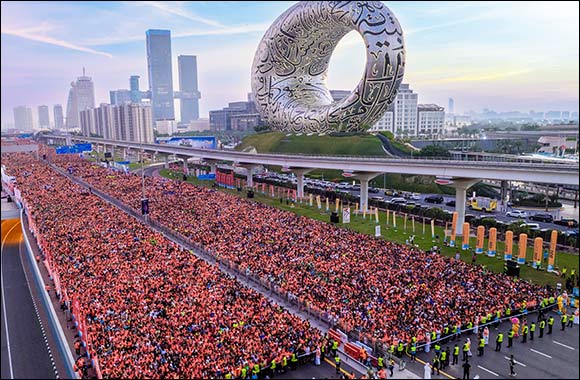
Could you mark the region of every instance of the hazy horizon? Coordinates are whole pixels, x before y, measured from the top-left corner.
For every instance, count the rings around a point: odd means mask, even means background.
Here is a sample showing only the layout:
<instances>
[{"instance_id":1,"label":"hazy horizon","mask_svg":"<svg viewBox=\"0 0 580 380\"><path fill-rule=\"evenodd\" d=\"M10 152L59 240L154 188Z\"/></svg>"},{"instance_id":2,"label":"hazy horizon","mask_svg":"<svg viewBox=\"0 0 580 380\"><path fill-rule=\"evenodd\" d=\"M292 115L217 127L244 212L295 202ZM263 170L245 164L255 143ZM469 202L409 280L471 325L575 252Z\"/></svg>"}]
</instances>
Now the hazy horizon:
<instances>
[{"instance_id":1,"label":"hazy horizon","mask_svg":"<svg viewBox=\"0 0 580 380\"><path fill-rule=\"evenodd\" d=\"M220 109L230 102L245 99L250 89L250 69L256 48L265 31L278 16L295 2L1 2L1 98L2 124L13 121L13 108L20 105L31 107L36 120L38 105L49 105L51 123L53 104L61 104L66 115L66 101L71 82L81 75L83 66L94 82L96 104L109 102L109 90L129 88L129 75L141 75L140 89L148 90L145 33L146 29L169 29L172 33L172 48L174 88L178 90L177 55L197 55L199 88L201 92L200 117L207 117L209 110ZM384 2L393 12L403 27L407 55L405 81L419 95L419 103L435 103L446 108L448 97L454 98L456 114L488 108L497 111L578 111L579 71L578 48L579 41L578 2L465 2ZM328 82L331 89L351 90L359 80L363 70L365 55L361 37L353 31L342 40L332 57Z\"/></svg>"}]
</instances>

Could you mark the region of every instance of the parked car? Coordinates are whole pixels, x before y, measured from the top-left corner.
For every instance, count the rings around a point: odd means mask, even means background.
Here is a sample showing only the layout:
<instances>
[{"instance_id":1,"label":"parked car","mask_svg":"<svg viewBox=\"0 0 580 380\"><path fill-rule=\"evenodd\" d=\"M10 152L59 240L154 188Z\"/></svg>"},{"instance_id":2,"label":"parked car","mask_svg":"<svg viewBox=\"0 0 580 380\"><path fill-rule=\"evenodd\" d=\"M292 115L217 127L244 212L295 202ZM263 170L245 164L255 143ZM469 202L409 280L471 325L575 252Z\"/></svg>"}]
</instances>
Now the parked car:
<instances>
[{"instance_id":1,"label":"parked car","mask_svg":"<svg viewBox=\"0 0 580 380\"><path fill-rule=\"evenodd\" d=\"M555 221L554 220L554 224L575 228L578 227L579 223L575 219L569 218L562 218L562 219Z\"/></svg>"},{"instance_id":2,"label":"parked car","mask_svg":"<svg viewBox=\"0 0 580 380\"><path fill-rule=\"evenodd\" d=\"M425 198L425 202L432 203L441 204L443 201L443 197L441 196L429 196Z\"/></svg>"},{"instance_id":3,"label":"parked car","mask_svg":"<svg viewBox=\"0 0 580 380\"><path fill-rule=\"evenodd\" d=\"M379 193L379 189L373 187L369 187L368 190L369 193Z\"/></svg>"},{"instance_id":4,"label":"parked car","mask_svg":"<svg viewBox=\"0 0 580 380\"><path fill-rule=\"evenodd\" d=\"M403 198L397 197L399 198L395 198L391 199L390 203L393 204L405 204L406 202L407 201Z\"/></svg>"},{"instance_id":5,"label":"parked car","mask_svg":"<svg viewBox=\"0 0 580 380\"><path fill-rule=\"evenodd\" d=\"M381 196L373 196L369 198L372 200L379 201L383 201L383 197Z\"/></svg>"},{"instance_id":6,"label":"parked car","mask_svg":"<svg viewBox=\"0 0 580 380\"><path fill-rule=\"evenodd\" d=\"M454 207L456 206L456 202L455 200L451 200L447 202L444 204L448 206Z\"/></svg>"},{"instance_id":7,"label":"parked car","mask_svg":"<svg viewBox=\"0 0 580 380\"><path fill-rule=\"evenodd\" d=\"M519 218L527 218L528 216L526 212L521 210L511 210L506 213L506 216L510 217Z\"/></svg>"},{"instance_id":8,"label":"parked car","mask_svg":"<svg viewBox=\"0 0 580 380\"><path fill-rule=\"evenodd\" d=\"M476 219L476 216L472 214L466 214L465 217L465 222L466 222L470 223Z\"/></svg>"},{"instance_id":9,"label":"parked car","mask_svg":"<svg viewBox=\"0 0 580 380\"><path fill-rule=\"evenodd\" d=\"M532 215L528 218L531 220L537 221L546 222L550 223L553 222L553 217L551 214L543 213L538 213L533 215Z\"/></svg>"},{"instance_id":10,"label":"parked car","mask_svg":"<svg viewBox=\"0 0 580 380\"><path fill-rule=\"evenodd\" d=\"M540 225L537 223L523 223L519 226L522 228L527 227L532 231L539 231L540 229Z\"/></svg>"},{"instance_id":11,"label":"parked car","mask_svg":"<svg viewBox=\"0 0 580 380\"><path fill-rule=\"evenodd\" d=\"M410 197L411 201L412 200L420 201L421 199L421 197L419 193L412 193Z\"/></svg>"}]
</instances>

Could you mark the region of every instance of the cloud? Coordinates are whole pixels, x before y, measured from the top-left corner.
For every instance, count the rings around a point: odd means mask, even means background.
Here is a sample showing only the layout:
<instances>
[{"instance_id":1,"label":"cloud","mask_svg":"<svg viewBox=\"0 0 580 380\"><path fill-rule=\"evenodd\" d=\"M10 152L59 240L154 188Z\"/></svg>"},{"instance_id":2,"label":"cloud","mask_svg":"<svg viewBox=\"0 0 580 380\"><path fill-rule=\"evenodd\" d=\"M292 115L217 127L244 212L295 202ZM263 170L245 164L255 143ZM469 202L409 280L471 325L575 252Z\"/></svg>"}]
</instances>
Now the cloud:
<instances>
[{"instance_id":1,"label":"cloud","mask_svg":"<svg viewBox=\"0 0 580 380\"><path fill-rule=\"evenodd\" d=\"M112 59L113 55L105 52L74 44L70 42L50 37L42 34L37 34L40 32L45 32L51 28L46 25L40 25L42 26L23 29L13 29L9 27L2 27L1 32L2 34L14 36L34 41L44 43L69 49L93 54L102 55Z\"/></svg>"},{"instance_id":2,"label":"cloud","mask_svg":"<svg viewBox=\"0 0 580 380\"><path fill-rule=\"evenodd\" d=\"M203 17L188 11L178 6L174 6L174 3L167 2L151 1L139 1L135 4L149 6L166 12L172 14L194 21L200 22L204 24L216 27L225 27L224 25L216 21L209 19Z\"/></svg>"}]
</instances>

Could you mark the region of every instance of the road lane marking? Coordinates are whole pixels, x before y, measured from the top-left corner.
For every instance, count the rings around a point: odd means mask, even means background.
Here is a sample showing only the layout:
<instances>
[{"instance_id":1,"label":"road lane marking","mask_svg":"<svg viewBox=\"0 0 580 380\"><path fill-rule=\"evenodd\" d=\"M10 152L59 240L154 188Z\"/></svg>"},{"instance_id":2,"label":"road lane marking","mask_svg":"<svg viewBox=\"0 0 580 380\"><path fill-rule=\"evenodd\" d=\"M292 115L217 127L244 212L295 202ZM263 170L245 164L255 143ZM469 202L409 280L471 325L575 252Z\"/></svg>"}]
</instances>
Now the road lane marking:
<instances>
[{"instance_id":1,"label":"road lane marking","mask_svg":"<svg viewBox=\"0 0 580 380\"><path fill-rule=\"evenodd\" d=\"M531 351L546 357L551 359L553 357L551 356L536 350L532 349L530 349Z\"/></svg>"},{"instance_id":2,"label":"road lane marking","mask_svg":"<svg viewBox=\"0 0 580 380\"><path fill-rule=\"evenodd\" d=\"M569 346L564 344L557 341L553 341L553 343L554 343L569 349L571 350L575 350L575 348Z\"/></svg>"},{"instance_id":3,"label":"road lane marking","mask_svg":"<svg viewBox=\"0 0 580 380\"><path fill-rule=\"evenodd\" d=\"M496 376L497 377L499 377L499 374L496 373L483 367L479 365L477 367L487 372Z\"/></svg>"},{"instance_id":4,"label":"road lane marking","mask_svg":"<svg viewBox=\"0 0 580 380\"><path fill-rule=\"evenodd\" d=\"M457 377L452 376L449 374L443 371L441 371L439 372L450 379L454 379ZM416 361L422 364L427 364L427 363L419 358L416 358ZM411 356L407 353L405 354L409 357ZM429 366L432 367L432 365Z\"/></svg>"},{"instance_id":5,"label":"road lane marking","mask_svg":"<svg viewBox=\"0 0 580 380\"><path fill-rule=\"evenodd\" d=\"M8 324L7 320L6 307L6 300L4 291L3 270L0 274L2 301L3 311L5 322L6 335L8 356L10 375L11 380L14 378L12 362L10 345ZM7 237L9 236L13 229L17 227L20 223L16 223L8 232L5 236L3 240L1 245L0 250L3 251L4 245ZM4 267L4 265L1 265L2 270Z\"/></svg>"},{"instance_id":6,"label":"road lane marking","mask_svg":"<svg viewBox=\"0 0 580 380\"><path fill-rule=\"evenodd\" d=\"M515 363L524 367L526 367L528 366L524 364L515 360L514 361ZM509 360L511 359L506 356L503 357L507 360Z\"/></svg>"}]
</instances>

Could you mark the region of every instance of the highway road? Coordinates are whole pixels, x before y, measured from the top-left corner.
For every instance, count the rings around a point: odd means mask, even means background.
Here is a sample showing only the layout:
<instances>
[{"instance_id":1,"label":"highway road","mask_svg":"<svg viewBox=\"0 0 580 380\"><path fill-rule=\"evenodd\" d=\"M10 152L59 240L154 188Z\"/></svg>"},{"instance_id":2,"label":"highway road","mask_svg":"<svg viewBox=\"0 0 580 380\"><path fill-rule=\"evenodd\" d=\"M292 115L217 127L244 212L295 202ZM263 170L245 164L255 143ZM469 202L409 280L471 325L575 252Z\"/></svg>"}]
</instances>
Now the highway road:
<instances>
[{"instance_id":1,"label":"highway road","mask_svg":"<svg viewBox=\"0 0 580 380\"><path fill-rule=\"evenodd\" d=\"M33 302L33 294L37 294L38 290L35 285L28 268L24 265L22 260L26 260L23 252L26 248L24 243L19 219L2 220L1 272L2 305L1 316L1 379L41 379L58 378L58 368L62 368L62 363L57 351L41 304L36 298Z\"/></svg>"},{"instance_id":2,"label":"highway road","mask_svg":"<svg viewBox=\"0 0 580 380\"><path fill-rule=\"evenodd\" d=\"M434 379L463 378L462 357L461 348L467 337L471 338L473 355L469 360L471 365L470 379L477 375L483 379L502 379L509 378L509 358L512 353L516 362L515 370L517 374L516 378L527 379L578 379L580 374L578 358L579 350L579 324L561 331L560 316L555 313L550 313L556 320L552 335L547 335L547 325L543 337L539 339L539 330L537 326L534 340L523 343L521 338L514 338L512 348L507 348L508 343L507 334L512 324L504 321L496 332L492 326L490 330L489 344L485 347L483 356L477 356L477 336L463 334L456 342L452 341L441 345L442 349L449 347L452 353L455 342L460 348L459 365L450 366L442 371L440 375L433 375ZM412 363L407 356L407 368L415 373L422 374L424 369L422 362ZM495 352L495 340L499 332L504 333L504 341L500 352ZM416 357L421 361L432 361L434 354L432 350L428 353L420 352ZM537 313L528 316L528 323L537 322Z\"/></svg>"}]
</instances>

